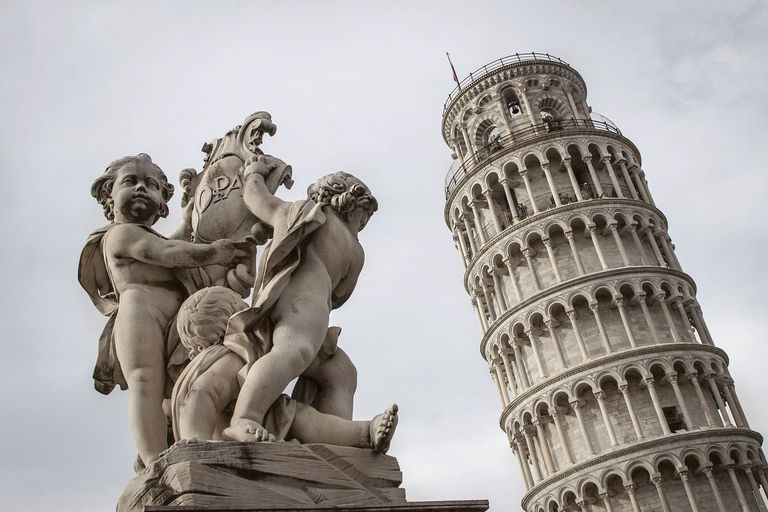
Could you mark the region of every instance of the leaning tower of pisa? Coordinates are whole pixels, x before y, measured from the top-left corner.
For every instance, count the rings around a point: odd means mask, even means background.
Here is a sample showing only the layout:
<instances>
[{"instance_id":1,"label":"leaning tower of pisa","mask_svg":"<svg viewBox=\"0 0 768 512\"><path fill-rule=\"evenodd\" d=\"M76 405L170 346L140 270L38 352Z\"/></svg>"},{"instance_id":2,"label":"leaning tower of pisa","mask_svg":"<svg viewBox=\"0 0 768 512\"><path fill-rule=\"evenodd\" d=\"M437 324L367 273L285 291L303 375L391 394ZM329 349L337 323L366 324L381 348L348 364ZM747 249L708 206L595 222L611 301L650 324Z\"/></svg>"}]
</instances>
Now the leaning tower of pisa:
<instances>
[{"instance_id":1,"label":"leaning tower of pisa","mask_svg":"<svg viewBox=\"0 0 768 512\"><path fill-rule=\"evenodd\" d=\"M482 332L480 347L501 402L500 424L518 461L526 490L521 506L528 512L597 511L768 511L759 487L768 488L768 480L761 434L751 430L728 370L728 355L714 344L696 297L696 286L675 255L665 215L654 203L636 146L609 120L593 112L587 103L586 84L578 72L565 62L547 54L517 54L494 61L471 74L447 97L441 131L456 160L447 177L445 215L464 268L464 282Z\"/></svg>"}]
</instances>

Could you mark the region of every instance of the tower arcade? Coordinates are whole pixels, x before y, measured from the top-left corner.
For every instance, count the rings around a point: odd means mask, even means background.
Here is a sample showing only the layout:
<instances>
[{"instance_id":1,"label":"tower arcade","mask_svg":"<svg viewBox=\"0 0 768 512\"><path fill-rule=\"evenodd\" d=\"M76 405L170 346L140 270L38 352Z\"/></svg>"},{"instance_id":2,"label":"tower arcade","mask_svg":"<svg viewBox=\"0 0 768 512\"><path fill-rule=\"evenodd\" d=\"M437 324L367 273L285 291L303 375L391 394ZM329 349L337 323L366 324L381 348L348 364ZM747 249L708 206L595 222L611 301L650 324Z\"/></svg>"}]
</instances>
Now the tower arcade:
<instances>
[{"instance_id":1,"label":"tower arcade","mask_svg":"<svg viewBox=\"0 0 768 512\"><path fill-rule=\"evenodd\" d=\"M696 285L677 259L664 214L657 208L645 177L638 148L612 123L588 107L586 84L578 72L563 61L547 54L516 54L494 61L471 74L447 97L441 131L456 160L447 177L445 215L464 268L464 282L483 334L479 345L502 404L500 424L518 461L526 490L521 507L528 512L691 510L697 512L768 511L764 494L768 486L768 467L761 449L762 436L751 429L739 402L725 352L714 345L696 296Z\"/></svg>"}]
</instances>

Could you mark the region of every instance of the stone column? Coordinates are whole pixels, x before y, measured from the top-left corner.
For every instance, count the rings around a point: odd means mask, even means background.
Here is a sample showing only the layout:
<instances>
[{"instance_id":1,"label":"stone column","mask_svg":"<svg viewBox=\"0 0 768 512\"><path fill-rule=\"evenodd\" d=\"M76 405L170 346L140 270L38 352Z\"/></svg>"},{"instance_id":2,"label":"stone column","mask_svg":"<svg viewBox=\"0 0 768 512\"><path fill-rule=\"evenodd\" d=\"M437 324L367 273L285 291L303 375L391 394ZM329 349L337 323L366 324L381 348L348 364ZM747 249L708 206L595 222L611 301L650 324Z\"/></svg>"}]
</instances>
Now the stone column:
<instances>
[{"instance_id":1,"label":"stone column","mask_svg":"<svg viewBox=\"0 0 768 512\"><path fill-rule=\"evenodd\" d=\"M499 217L499 213L497 210L495 202L493 198L492 190L488 189L483 192L483 194L488 204L491 215L492 221L497 234L502 232L503 228Z\"/></svg>"},{"instance_id":2,"label":"stone column","mask_svg":"<svg viewBox=\"0 0 768 512\"><path fill-rule=\"evenodd\" d=\"M558 283L562 282L563 280L562 276L559 269L552 245L552 240L549 237L541 239L544 244L555 276Z\"/></svg>"},{"instance_id":3,"label":"stone column","mask_svg":"<svg viewBox=\"0 0 768 512\"><path fill-rule=\"evenodd\" d=\"M662 344L660 339L648 307L646 300L646 296L643 292L637 295L638 302L640 305L647 323L653 339L656 344Z\"/></svg>"},{"instance_id":4,"label":"stone column","mask_svg":"<svg viewBox=\"0 0 768 512\"><path fill-rule=\"evenodd\" d=\"M508 257L503 259L504 264L506 265L516 298L519 303L523 299L522 295L514 270L511 259Z\"/></svg>"},{"instance_id":5,"label":"stone column","mask_svg":"<svg viewBox=\"0 0 768 512\"><path fill-rule=\"evenodd\" d=\"M734 464L727 464L723 466L728 472L733 486L735 490L740 504L743 512L751 512L747 504L745 496L736 476L734 469Z\"/></svg>"},{"instance_id":6,"label":"stone column","mask_svg":"<svg viewBox=\"0 0 768 512\"><path fill-rule=\"evenodd\" d=\"M750 426L747 419L738 397L735 391L735 386L733 380L729 379L725 382L727 393L728 398L733 400L733 404L737 410L743 424L743 428L750 428Z\"/></svg>"},{"instance_id":7,"label":"stone column","mask_svg":"<svg viewBox=\"0 0 768 512\"><path fill-rule=\"evenodd\" d=\"M594 246L603 270L605 270L609 268L606 261L600 246L596 231L596 224L591 224L587 226L587 227Z\"/></svg>"},{"instance_id":8,"label":"stone column","mask_svg":"<svg viewBox=\"0 0 768 512\"><path fill-rule=\"evenodd\" d=\"M471 255L467 247L464 237L463 233L457 225L454 233L456 233L454 237L460 247L460 251L462 255L462 259L464 270L468 267L471 260Z\"/></svg>"},{"instance_id":9,"label":"stone column","mask_svg":"<svg viewBox=\"0 0 768 512\"><path fill-rule=\"evenodd\" d=\"M728 412L723 401L717 384L715 378L714 374L710 374L705 376L705 378L708 382L711 388L712 392L717 404L726 427L735 427L731 422Z\"/></svg>"},{"instance_id":10,"label":"stone column","mask_svg":"<svg viewBox=\"0 0 768 512\"><path fill-rule=\"evenodd\" d=\"M668 435L672 433L671 432L665 418L657 393L655 389L655 385L653 377L649 377L645 379L646 386L649 392L656 414L664 435Z\"/></svg>"},{"instance_id":11,"label":"stone column","mask_svg":"<svg viewBox=\"0 0 768 512\"><path fill-rule=\"evenodd\" d=\"M551 474L543 459L543 451L540 440L537 435L531 433L531 439L535 448L536 453L539 458L539 462L541 465L540 469L545 478L549 477Z\"/></svg>"},{"instance_id":12,"label":"stone column","mask_svg":"<svg viewBox=\"0 0 768 512\"><path fill-rule=\"evenodd\" d=\"M581 403L578 399L570 402L571 405L575 413L584 442L588 452L592 455L596 454L588 435L588 431L585 424L581 410Z\"/></svg>"},{"instance_id":13,"label":"stone column","mask_svg":"<svg viewBox=\"0 0 768 512\"><path fill-rule=\"evenodd\" d=\"M590 310L591 310L596 321L597 326L601 337L602 342L607 354L609 354L613 352L611 345L606 332L602 323L601 318L599 312L599 307L598 303L589 303Z\"/></svg>"},{"instance_id":14,"label":"stone column","mask_svg":"<svg viewBox=\"0 0 768 512\"><path fill-rule=\"evenodd\" d=\"M574 465L574 461L567 438L564 431L562 423L562 418L563 413L559 412L553 407L551 414L558 434L559 439L564 451L566 458L570 465Z\"/></svg>"},{"instance_id":15,"label":"stone column","mask_svg":"<svg viewBox=\"0 0 768 512\"><path fill-rule=\"evenodd\" d=\"M609 229L613 236L619 250L624 266L630 266L631 264L627 253L620 235L618 231L617 223L618 222L614 221L609 224Z\"/></svg>"},{"instance_id":16,"label":"stone column","mask_svg":"<svg viewBox=\"0 0 768 512\"><path fill-rule=\"evenodd\" d=\"M583 160L586 164L588 168L591 179L592 177L593 184L597 193L598 197L601 198L605 195L601 184L597 176L596 172L592 163L592 156L584 156Z\"/></svg>"},{"instance_id":17,"label":"stone column","mask_svg":"<svg viewBox=\"0 0 768 512\"><path fill-rule=\"evenodd\" d=\"M525 258L528 267L530 272L532 281L537 291L541 291L541 286L532 260L531 251L530 247L524 247L521 251Z\"/></svg>"},{"instance_id":18,"label":"stone column","mask_svg":"<svg viewBox=\"0 0 768 512\"><path fill-rule=\"evenodd\" d=\"M725 381L723 387L723 391L726 396L727 404L730 408L734 421L739 428L745 428L745 421L741 415L738 407L736 407L736 402L732 394L728 381Z\"/></svg>"},{"instance_id":19,"label":"stone column","mask_svg":"<svg viewBox=\"0 0 768 512\"><path fill-rule=\"evenodd\" d=\"M567 365L562 352L560 343L555 328L554 322L551 318L545 321L545 325L547 326L559 362L563 369L567 369Z\"/></svg>"},{"instance_id":20,"label":"stone column","mask_svg":"<svg viewBox=\"0 0 768 512\"><path fill-rule=\"evenodd\" d=\"M519 98L523 100L523 103L530 122L534 130L534 132L538 132L538 125L539 121L535 117L535 115L531 107L526 93L527 89L521 87L519 95L518 93Z\"/></svg>"},{"instance_id":21,"label":"stone column","mask_svg":"<svg viewBox=\"0 0 768 512\"><path fill-rule=\"evenodd\" d=\"M536 204L532 190L529 178L528 177L528 169L523 169L519 171L519 172L524 182L525 186L533 211L534 215L539 213L539 210Z\"/></svg>"},{"instance_id":22,"label":"stone column","mask_svg":"<svg viewBox=\"0 0 768 512\"><path fill-rule=\"evenodd\" d=\"M673 342L681 342L681 339L672 319L671 315L667 306L666 299L666 294L662 292L653 297L658 301L664 315L669 328L673 337Z\"/></svg>"},{"instance_id":23,"label":"stone column","mask_svg":"<svg viewBox=\"0 0 768 512\"><path fill-rule=\"evenodd\" d=\"M649 204L652 204L649 197L646 189L640 177L639 173L639 169L636 165L632 165L629 170L631 174L634 179L635 184L641 197L643 201Z\"/></svg>"},{"instance_id":24,"label":"stone column","mask_svg":"<svg viewBox=\"0 0 768 512\"><path fill-rule=\"evenodd\" d=\"M513 453L514 453L518 462L520 470L524 480L524 484L527 492L532 486L528 477L527 466L527 462L524 467L524 465L520 451L514 442L511 443Z\"/></svg>"},{"instance_id":25,"label":"stone column","mask_svg":"<svg viewBox=\"0 0 768 512\"><path fill-rule=\"evenodd\" d=\"M626 164L626 159L622 159L618 161L620 168L626 184L629 190L631 197L635 200L639 200L638 195L628 171Z\"/></svg>"},{"instance_id":26,"label":"stone column","mask_svg":"<svg viewBox=\"0 0 768 512\"><path fill-rule=\"evenodd\" d=\"M576 201L579 202L584 200L581 194L580 188L576 179L571 163L571 158L565 158L564 162L570 182L576 198Z\"/></svg>"},{"instance_id":27,"label":"stone column","mask_svg":"<svg viewBox=\"0 0 768 512\"><path fill-rule=\"evenodd\" d=\"M593 393L597 400L604 423L606 427L611 444L615 447L619 445L618 441L616 437L615 432L608 413L607 408L605 404L605 398L603 390L598 390Z\"/></svg>"},{"instance_id":28,"label":"stone column","mask_svg":"<svg viewBox=\"0 0 768 512\"><path fill-rule=\"evenodd\" d=\"M486 305L488 309L488 313L491 321L492 322L496 320L497 316L492 299L489 292L486 284L483 280L480 284L481 291Z\"/></svg>"},{"instance_id":29,"label":"stone column","mask_svg":"<svg viewBox=\"0 0 768 512\"><path fill-rule=\"evenodd\" d=\"M530 388L530 383L522 356L518 341L512 340L512 345L515 356L516 363L518 364L518 368L522 383L525 388Z\"/></svg>"},{"instance_id":30,"label":"stone column","mask_svg":"<svg viewBox=\"0 0 768 512\"><path fill-rule=\"evenodd\" d=\"M752 463L746 463L741 466L743 470L746 474L753 492L756 501L761 512L768 512L768 509L766 509L766 505L752 471Z\"/></svg>"},{"instance_id":31,"label":"stone column","mask_svg":"<svg viewBox=\"0 0 768 512\"><path fill-rule=\"evenodd\" d=\"M761 484L763 488L763 493L768 497L768 480L766 477L766 465L762 465L757 468L758 476Z\"/></svg>"},{"instance_id":32,"label":"stone column","mask_svg":"<svg viewBox=\"0 0 768 512\"><path fill-rule=\"evenodd\" d=\"M648 265L645 250L641 241L637 233L637 227L635 222L633 222L627 228L634 242L639 255L640 255L642 265Z\"/></svg>"},{"instance_id":33,"label":"stone column","mask_svg":"<svg viewBox=\"0 0 768 512\"><path fill-rule=\"evenodd\" d=\"M576 106L571 90L567 87L565 90L569 105L572 111L573 116L574 120L579 118L579 112Z\"/></svg>"},{"instance_id":34,"label":"stone column","mask_svg":"<svg viewBox=\"0 0 768 512\"><path fill-rule=\"evenodd\" d=\"M629 342L632 348L637 348L637 344L633 334L627 313L624 305L624 301L623 297L615 297L614 299L620 314L625 331L628 337Z\"/></svg>"},{"instance_id":35,"label":"stone column","mask_svg":"<svg viewBox=\"0 0 768 512\"><path fill-rule=\"evenodd\" d=\"M644 228L644 233L650 244L659 265L660 266L665 268L669 267L667 263L664 259L662 254L656 241L654 232L651 227Z\"/></svg>"},{"instance_id":36,"label":"stone column","mask_svg":"<svg viewBox=\"0 0 768 512\"><path fill-rule=\"evenodd\" d=\"M556 207L562 206L562 202L561 202L549 168L550 162L542 162L541 166L549 187L551 193Z\"/></svg>"},{"instance_id":37,"label":"stone column","mask_svg":"<svg viewBox=\"0 0 768 512\"><path fill-rule=\"evenodd\" d=\"M477 318L481 328L481 330L484 334L488 329L487 322L484 315L481 310L481 307L477 298L473 293L473 297L471 299L471 303L476 313Z\"/></svg>"},{"instance_id":38,"label":"stone column","mask_svg":"<svg viewBox=\"0 0 768 512\"><path fill-rule=\"evenodd\" d=\"M675 375L669 375L668 380L672 386L675 395L679 406L682 412L684 420L686 424L686 430L691 430L695 427L693 424L686 405L682 394L679 388L678 381L678 377L675 373Z\"/></svg>"},{"instance_id":39,"label":"stone column","mask_svg":"<svg viewBox=\"0 0 768 512\"><path fill-rule=\"evenodd\" d=\"M600 498L602 499L606 509L606 512L614 512L614 510L611 503L609 495L607 491L604 491L599 493Z\"/></svg>"},{"instance_id":40,"label":"stone column","mask_svg":"<svg viewBox=\"0 0 768 512\"><path fill-rule=\"evenodd\" d=\"M703 317L703 314L701 309L699 305L698 304L695 306L695 310L700 320L705 333L710 342L710 344L714 346L714 341L709 331L706 323Z\"/></svg>"},{"instance_id":41,"label":"stone column","mask_svg":"<svg viewBox=\"0 0 768 512\"><path fill-rule=\"evenodd\" d=\"M482 223L479 212L479 206L478 201L474 200L469 203L473 215L479 238L480 238L481 244L487 243L487 238L485 232L483 228Z\"/></svg>"},{"instance_id":42,"label":"stone column","mask_svg":"<svg viewBox=\"0 0 768 512\"><path fill-rule=\"evenodd\" d=\"M500 315L509 308L505 297L503 292L503 288L499 277L498 272L494 267L489 272L493 282L495 294L498 300L500 309L499 315Z\"/></svg>"},{"instance_id":43,"label":"stone column","mask_svg":"<svg viewBox=\"0 0 768 512\"><path fill-rule=\"evenodd\" d=\"M548 375L543 364L543 361L537 346L539 341L534 328L532 326L529 330L525 331L529 339L530 343L532 349L539 374L541 379L544 379L548 377Z\"/></svg>"},{"instance_id":44,"label":"stone column","mask_svg":"<svg viewBox=\"0 0 768 512\"><path fill-rule=\"evenodd\" d=\"M696 338L691 324L687 314L683 305L681 297L678 294L673 300L677 308L687 332L690 337L692 343L696 343Z\"/></svg>"},{"instance_id":45,"label":"stone column","mask_svg":"<svg viewBox=\"0 0 768 512\"><path fill-rule=\"evenodd\" d=\"M580 276L582 276L586 274L585 270L582 263L579 253L576 247L575 242L573 235L573 231L569 229L569 230L564 233L567 239L574 259Z\"/></svg>"},{"instance_id":46,"label":"stone column","mask_svg":"<svg viewBox=\"0 0 768 512\"><path fill-rule=\"evenodd\" d=\"M610 160L611 160L611 156L604 156L602 159L604 165L607 170L613 186L615 190L618 197L621 198L625 197L622 191L616 175Z\"/></svg>"},{"instance_id":47,"label":"stone column","mask_svg":"<svg viewBox=\"0 0 768 512\"><path fill-rule=\"evenodd\" d=\"M528 490L534 486L536 482L535 482L531 473L530 465L526 456L526 450L523 444L523 438L519 435L515 435L513 439L519 455L519 460L521 463L521 467L525 481Z\"/></svg>"},{"instance_id":48,"label":"stone column","mask_svg":"<svg viewBox=\"0 0 768 512\"><path fill-rule=\"evenodd\" d=\"M581 334L578 326L576 321L577 317L577 314L575 310L571 309L566 311L572 326L573 332L580 350L582 357L586 362L590 357L588 353L586 345Z\"/></svg>"},{"instance_id":49,"label":"stone column","mask_svg":"<svg viewBox=\"0 0 768 512\"><path fill-rule=\"evenodd\" d=\"M720 492L716 481L714 477L712 467L710 466L704 466L703 471L707 478L712 491L719 510L719 512L728 512L725 506Z\"/></svg>"},{"instance_id":50,"label":"stone column","mask_svg":"<svg viewBox=\"0 0 768 512\"><path fill-rule=\"evenodd\" d=\"M509 383L509 389L512 395L512 399L515 399L517 397L516 384L517 379L513 368L506 354L504 353L504 349L499 349L498 355L501 360L505 370Z\"/></svg>"},{"instance_id":51,"label":"stone column","mask_svg":"<svg viewBox=\"0 0 768 512\"><path fill-rule=\"evenodd\" d=\"M640 508L636 497L635 490L635 484L625 484L624 486L629 496L632 507L634 512L643 512ZM698 512L697 510L693 512Z\"/></svg>"},{"instance_id":52,"label":"stone column","mask_svg":"<svg viewBox=\"0 0 768 512\"><path fill-rule=\"evenodd\" d=\"M711 414L710 408L706 401L705 397L699 383L698 378L698 373L694 371L688 374L688 377L696 392L701 407L705 415L709 429L717 426Z\"/></svg>"},{"instance_id":53,"label":"stone column","mask_svg":"<svg viewBox=\"0 0 768 512\"><path fill-rule=\"evenodd\" d=\"M503 384L503 377L501 376L499 368L492 364L489 369L492 380L493 380L500 398L502 409L506 408L509 402L509 397L504 389Z\"/></svg>"},{"instance_id":54,"label":"stone column","mask_svg":"<svg viewBox=\"0 0 768 512\"><path fill-rule=\"evenodd\" d=\"M531 460L531 465L533 468L535 477L537 482L540 482L543 478L539 465L538 458L535 449L531 434L528 429L528 426L523 426L523 433L526 444Z\"/></svg>"},{"instance_id":55,"label":"stone column","mask_svg":"<svg viewBox=\"0 0 768 512\"><path fill-rule=\"evenodd\" d=\"M460 126L460 132L465 144L465 146L467 149L467 153L470 154L474 153L476 151L474 147L471 142L471 141L466 132L466 124L462 123Z\"/></svg>"},{"instance_id":56,"label":"stone column","mask_svg":"<svg viewBox=\"0 0 768 512\"><path fill-rule=\"evenodd\" d=\"M656 206L655 202L648 185L647 180L645 180L645 172L639 169L637 174L643 187L648 198L649 202L652 206Z\"/></svg>"},{"instance_id":57,"label":"stone column","mask_svg":"<svg viewBox=\"0 0 768 512\"><path fill-rule=\"evenodd\" d=\"M635 410L632 404L629 391L628 384L624 383L619 385L619 388L623 396L638 441L644 440L644 436Z\"/></svg>"},{"instance_id":58,"label":"stone column","mask_svg":"<svg viewBox=\"0 0 768 512\"><path fill-rule=\"evenodd\" d=\"M688 302L689 306L688 311L695 325L696 330L702 343L712 346L714 345L713 341L709 337L705 328L704 329L703 321L699 315L699 311L693 300Z\"/></svg>"},{"instance_id":59,"label":"stone column","mask_svg":"<svg viewBox=\"0 0 768 512\"><path fill-rule=\"evenodd\" d=\"M539 444L543 453L547 469L550 475L554 474L556 471L555 465L549 446L547 442L541 416L533 423L536 428Z\"/></svg>"},{"instance_id":60,"label":"stone column","mask_svg":"<svg viewBox=\"0 0 768 512\"><path fill-rule=\"evenodd\" d=\"M669 256L674 263L677 270L683 270L679 260L676 255L671 239L668 233L662 233L662 241L663 245Z\"/></svg>"},{"instance_id":61,"label":"stone column","mask_svg":"<svg viewBox=\"0 0 768 512\"><path fill-rule=\"evenodd\" d=\"M656 473L657 474L652 475L652 482L656 488L663 511L664 512L671 512L667 499L662 486L662 480L661 475Z\"/></svg>"},{"instance_id":62,"label":"stone column","mask_svg":"<svg viewBox=\"0 0 768 512\"><path fill-rule=\"evenodd\" d=\"M514 199L513 199L511 191L511 186L510 182L508 178L505 178L499 181L502 186L514 223L519 222L519 219Z\"/></svg>"},{"instance_id":63,"label":"stone column","mask_svg":"<svg viewBox=\"0 0 768 512\"><path fill-rule=\"evenodd\" d=\"M699 510L695 495L688 479L687 470L677 470L680 476L684 486L685 490L692 512L699 512Z\"/></svg>"},{"instance_id":64,"label":"stone column","mask_svg":"<svg viewBox=\"0 0 768 512\"><path fill-rule=\"evenodd\" d=\"M477 247L471 227L471 222L473 222L467 212L463 212L460 216L461 221L464 225L472 252L473 256L478 253Z\"/></svg>"}]
</instances>

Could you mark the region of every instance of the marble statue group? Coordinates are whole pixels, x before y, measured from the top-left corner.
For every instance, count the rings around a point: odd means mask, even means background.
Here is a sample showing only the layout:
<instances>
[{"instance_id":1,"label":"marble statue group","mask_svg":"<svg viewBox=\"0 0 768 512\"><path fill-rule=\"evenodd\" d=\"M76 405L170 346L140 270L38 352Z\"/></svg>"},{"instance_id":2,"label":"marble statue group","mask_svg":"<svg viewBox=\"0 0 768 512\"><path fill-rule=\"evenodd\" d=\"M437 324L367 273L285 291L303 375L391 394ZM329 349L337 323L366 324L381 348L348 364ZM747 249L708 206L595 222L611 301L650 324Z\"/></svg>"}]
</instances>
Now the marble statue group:
<instances>
[{"instance_id":1,"label":"marble statue group","mask_svg":"<svg viewBox=\"0 0 768 512\"><path fill-rule=\"evenodd\" d=\"M139 455L138 468L151 466L171 444L208 441L269 442L284 440L366 448L386 452L398 421L396 404L369 421L352 421L356 368L337 343L342 329L329 325L330 312L350 298L363 266L364 254L357 236L377 209L377 201L363 182L344 171L324 176L309 187L307 199L288 203L275 196L280 186L292 187L292 168L278 158L264 154L260 147L264 134L275 135L276 127L268 113L258 111L224 136L203 146L206 156L202 172L187 168L181 172L183 224L168 238L151 229L157 220L168 215L168 202L175 190L161 169L145 153L113 161L90 189L110 223L90 234L80 260L78 278L96 307L108 320L100 339L94 378L96 389L107 395L116 385L129 391L129 423ZM286 387L298 377L291 396L285 394Z\"/></svg>"}]
</instances>

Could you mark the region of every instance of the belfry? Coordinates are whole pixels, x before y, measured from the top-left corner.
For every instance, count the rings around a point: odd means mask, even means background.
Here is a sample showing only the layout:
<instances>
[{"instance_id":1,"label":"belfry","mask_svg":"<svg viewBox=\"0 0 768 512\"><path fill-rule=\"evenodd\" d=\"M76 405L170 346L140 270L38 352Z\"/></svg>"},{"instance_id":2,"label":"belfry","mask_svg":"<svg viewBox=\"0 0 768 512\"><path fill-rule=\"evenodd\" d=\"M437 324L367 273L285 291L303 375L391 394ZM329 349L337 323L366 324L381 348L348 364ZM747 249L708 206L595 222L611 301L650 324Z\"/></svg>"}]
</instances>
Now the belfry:
<instances>
[{"instance_id":1,"label":"belfry","mask_svg":"<svg viewBox=\"0 0 768 512\"><path fill-rule=\"evenodd\" d=\"M528 53L499 58L471 74L447 97L442 120L442 135L456 159L446 179L445 220L452 232L464 269L464 282L481 329L480 353L486 360L501 403L500 427L507 433L527 490L521 505L528 512L599 511L768 511L765 498L768 476L761 435L750 428L728 369L728 355L713 342L696 296L696 284L677 260L665 216L654 202L636 146L610 121L589 107L585 81L571 65L548 54Z\"/></svg>"}]
</instances>

